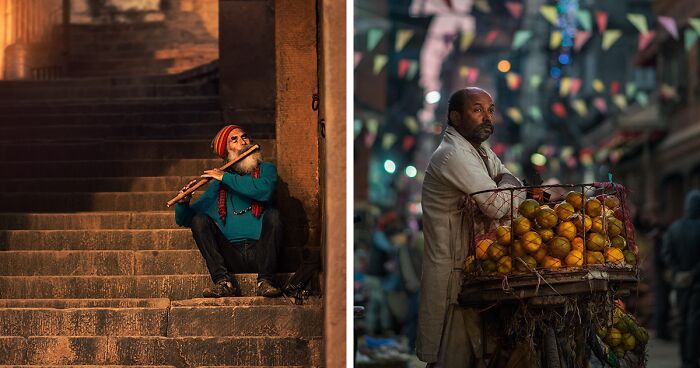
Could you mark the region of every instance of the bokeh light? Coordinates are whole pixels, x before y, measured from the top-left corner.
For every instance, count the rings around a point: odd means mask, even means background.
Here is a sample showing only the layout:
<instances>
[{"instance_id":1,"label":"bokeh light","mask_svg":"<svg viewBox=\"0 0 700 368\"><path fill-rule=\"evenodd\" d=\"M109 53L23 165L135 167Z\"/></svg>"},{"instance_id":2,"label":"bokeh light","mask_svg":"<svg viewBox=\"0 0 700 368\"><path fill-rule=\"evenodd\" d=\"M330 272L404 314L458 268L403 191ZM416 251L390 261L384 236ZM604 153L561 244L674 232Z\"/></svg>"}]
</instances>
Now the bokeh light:
<instances>
[{"instance_id":1,"label":"bokeh light","mask_svg":"<svg viewBox=\"0 0 700 368\"><path fill-rule=\"evenodd\" d=\"M396 165L393 161L388 159L384 163L384 168L387 173L392 174L394 173L396 169Z\"/></svg>"},{"instance_id":2,"label":"bokeh light","mask_svg":"<svg viewBox=\"0 0 700 368\"><path fill-rule=\"evenodd\" d=\"M511 63L507 60L501 60L497 65L498 70L503 73L506 73L510 71L511 67Z\"/></svg>"}]
</instances>

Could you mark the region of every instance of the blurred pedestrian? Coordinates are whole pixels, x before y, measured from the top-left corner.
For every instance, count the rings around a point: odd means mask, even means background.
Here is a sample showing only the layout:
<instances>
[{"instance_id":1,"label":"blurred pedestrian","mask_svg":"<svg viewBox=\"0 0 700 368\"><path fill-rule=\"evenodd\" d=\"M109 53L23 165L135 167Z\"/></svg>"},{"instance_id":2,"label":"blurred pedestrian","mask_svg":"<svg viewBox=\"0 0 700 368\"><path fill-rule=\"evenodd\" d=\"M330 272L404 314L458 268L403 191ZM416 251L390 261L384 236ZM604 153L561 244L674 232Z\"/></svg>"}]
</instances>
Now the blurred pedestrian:
<instances>
[{"instance_id":1,"label":"blurred pedestrian","mask_svg":"<svg viewBox=\"0 0 700 368\"><path fill-rule=\"evenodd\" d=\"M670 272L664 260L662 251L664 234L666 230L665 226L656 222L649 234L653 249L653 262L655 271L653 289L654 287L654 311L653 324L656 331L656 338L667 341L673 340L669 329L670 310L671 306L670 302L671 282Z\"/></svg>"},{"instance_id":2,"label":"blurred pedestrian","mask_svg":"<svg viewBox=\"0 0 700 368\"><path fill-rule=\"evenodd\" d=\"M369 262L365 278L365 283L368 293L368 301L366 315L366 319L367 333L371 335L386 335L391 334L392 326L392 318L387 299L386 290L386 279L390 273L387 267L391 268L392 260L396 253L396 249L389 239L401 231L396 212L390 211L381 216L377 222L377 226L372 235L371 245L369 255Z\"/></svg>"},{"instance_id":3,"label":"blurred pedestrian","mask_svg":"<svg viewBox=\"0 0 700 368\"><path fill-rule=\"evenodd\" d=\"M664 237L663 252L665 261L673 277L673 288L676 289L678 302L680 322L680 351L683 368L696 368L700 367L698 360L700 356L700 223L700 191L694 190L687 194L685 204L685 216L672 224Z\"/></svg>"}]
</instances>

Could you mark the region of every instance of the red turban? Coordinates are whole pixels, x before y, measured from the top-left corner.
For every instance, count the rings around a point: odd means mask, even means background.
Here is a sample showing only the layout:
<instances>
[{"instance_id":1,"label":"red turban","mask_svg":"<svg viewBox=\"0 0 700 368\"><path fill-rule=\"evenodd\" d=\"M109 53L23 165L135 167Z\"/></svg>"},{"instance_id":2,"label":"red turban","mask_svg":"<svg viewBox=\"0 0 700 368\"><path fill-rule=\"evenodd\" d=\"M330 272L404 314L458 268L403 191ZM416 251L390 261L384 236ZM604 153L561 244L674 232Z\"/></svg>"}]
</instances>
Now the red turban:
<instances>
[{"instance_id":1,"label":"red turban","mask_svg":"<svg viewBox=\"0 0 700 368\"><path fill-rule=\"evenodd\" d=\"M233 130L238 129L245 131L242 127L235 125L227 125L220 129L219 131L212 140L211 147L216 155L222 158L227 158L227 149L228 139L229 135Z\"/></svg>"}]
</instances>

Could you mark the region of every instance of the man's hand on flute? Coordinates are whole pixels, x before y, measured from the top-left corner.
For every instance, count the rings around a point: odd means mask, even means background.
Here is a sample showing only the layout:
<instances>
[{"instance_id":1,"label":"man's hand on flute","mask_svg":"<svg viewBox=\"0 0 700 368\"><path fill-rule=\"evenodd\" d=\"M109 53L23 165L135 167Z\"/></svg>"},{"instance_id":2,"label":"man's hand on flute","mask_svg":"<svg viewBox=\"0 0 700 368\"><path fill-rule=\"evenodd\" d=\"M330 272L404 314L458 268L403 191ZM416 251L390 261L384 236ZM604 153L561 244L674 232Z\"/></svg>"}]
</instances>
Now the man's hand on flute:
<instances>
[{"instance_id":1,"label":"man's hand on flute","mask_svg":"<svg viewBox=\"0 0 700 368\"><path fill-rule=\"evenodd\" d=\"M199 181L199 179L194 179L182 188L179 192L179 194L182 194ZM192 197L192 194L189 194L177 202L180 203L189 203Z\"/></svg>"},{"instance_id":2,"label":"man's hand on flute","mask_svg":"<svg viewBox=\"0 0 700 368\"><path fill-rule=\"evenodd\" d=\"M221 181L223 177L224 173L223 171L217 168L209 170L205 170L203 175L200 176L203 178L212 178Z\"/></svg>"}]
</instances>

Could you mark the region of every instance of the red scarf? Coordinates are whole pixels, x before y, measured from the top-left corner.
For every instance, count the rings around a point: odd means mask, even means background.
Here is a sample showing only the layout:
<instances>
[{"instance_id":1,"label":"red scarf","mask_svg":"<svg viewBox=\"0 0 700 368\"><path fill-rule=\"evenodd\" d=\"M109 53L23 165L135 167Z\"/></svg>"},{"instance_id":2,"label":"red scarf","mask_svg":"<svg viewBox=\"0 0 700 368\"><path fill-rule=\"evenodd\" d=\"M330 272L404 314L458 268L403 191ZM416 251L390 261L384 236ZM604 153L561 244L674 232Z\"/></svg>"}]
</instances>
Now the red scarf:
<instances>
[{"instance_id":1,"label":"red scarf","mask_svg":"<svg viewBox=\"0 0 700 368\"><path fill-rule=\"evenodd\" d=\"M227 192L223 186L223 183L220 183L220 186L218 200L218 212L221 219L224 224L226 223L226 213L227 215L226 198ZM251 205L251 211L255 217L260 218L263 211L263 204L256 201L253 201ZM260 176L260 166L257 166L251 174L253 178L258 179Z\"/></svg>"}]
</instances>

